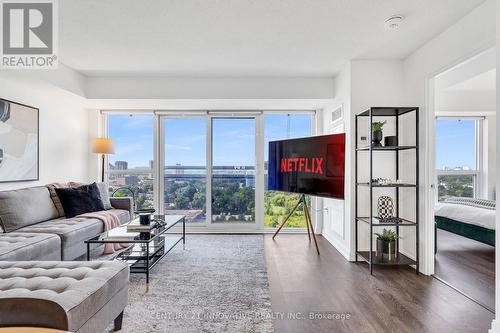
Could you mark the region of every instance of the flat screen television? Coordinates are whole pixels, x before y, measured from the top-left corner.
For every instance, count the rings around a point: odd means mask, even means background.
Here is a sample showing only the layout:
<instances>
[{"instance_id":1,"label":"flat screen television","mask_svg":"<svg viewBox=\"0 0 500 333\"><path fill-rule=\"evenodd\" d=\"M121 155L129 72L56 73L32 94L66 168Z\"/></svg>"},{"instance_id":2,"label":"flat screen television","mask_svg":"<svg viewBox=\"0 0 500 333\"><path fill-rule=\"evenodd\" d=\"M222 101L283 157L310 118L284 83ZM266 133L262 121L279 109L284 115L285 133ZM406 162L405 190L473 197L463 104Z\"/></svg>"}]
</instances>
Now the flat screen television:
<instances>
[{"instance_id":1,"label":"flat screen television","mask_svg":"<svg viewBox=\"0 0 500 333\"><path fill-rule=\"evenodd\" d=\"M289 192L331 198L344 199L345 153L345 133L329 135L276 141L269 142L268 185L269 190Z\"/></svg>"}]
</instances>

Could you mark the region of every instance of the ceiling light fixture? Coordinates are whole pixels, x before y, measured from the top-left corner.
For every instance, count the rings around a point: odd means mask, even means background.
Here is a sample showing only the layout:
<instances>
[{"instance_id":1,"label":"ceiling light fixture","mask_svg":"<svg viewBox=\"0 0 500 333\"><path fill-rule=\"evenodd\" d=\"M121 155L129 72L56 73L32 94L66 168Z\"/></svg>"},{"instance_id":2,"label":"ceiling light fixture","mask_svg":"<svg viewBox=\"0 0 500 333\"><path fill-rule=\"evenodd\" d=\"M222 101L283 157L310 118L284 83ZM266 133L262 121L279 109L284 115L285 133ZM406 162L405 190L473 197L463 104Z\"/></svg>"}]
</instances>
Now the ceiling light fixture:
<instances>
[{"instance_id":1,"label":"ceiling light fixture","mask_svg":"<svg viewBox=\"0 0 500 333\"><path fill-rule=\"evenodd\" d=\"M386 30L395 30L399 29L402 24L404 17L401 15L393 15L384 21L384 26Z\"/></svg>"}]
</instances>

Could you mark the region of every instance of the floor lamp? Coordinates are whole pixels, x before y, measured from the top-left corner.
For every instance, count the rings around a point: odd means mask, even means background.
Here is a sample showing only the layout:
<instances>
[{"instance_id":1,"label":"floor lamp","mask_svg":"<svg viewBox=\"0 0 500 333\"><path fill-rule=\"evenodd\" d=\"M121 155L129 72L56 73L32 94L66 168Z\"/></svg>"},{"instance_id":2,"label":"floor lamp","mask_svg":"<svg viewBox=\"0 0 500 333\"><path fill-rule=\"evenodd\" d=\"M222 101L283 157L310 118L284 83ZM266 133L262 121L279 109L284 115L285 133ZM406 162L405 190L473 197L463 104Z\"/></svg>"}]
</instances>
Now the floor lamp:
<instances>
[{"instance_id":1,"label":"floor lamp","mask_svg":"<svg viewBox=\"0 0 500 333\"><path fill-rule=\"evenodd\" d=\"M106 181L105 180L105 165L106 155L110 154L114 154L115 150L114 149L114 145L112 139L106 138L96 138L93 142L92 149L93 153L101 154L102 156L102 182Z\"/></svg>"}]
</instances>

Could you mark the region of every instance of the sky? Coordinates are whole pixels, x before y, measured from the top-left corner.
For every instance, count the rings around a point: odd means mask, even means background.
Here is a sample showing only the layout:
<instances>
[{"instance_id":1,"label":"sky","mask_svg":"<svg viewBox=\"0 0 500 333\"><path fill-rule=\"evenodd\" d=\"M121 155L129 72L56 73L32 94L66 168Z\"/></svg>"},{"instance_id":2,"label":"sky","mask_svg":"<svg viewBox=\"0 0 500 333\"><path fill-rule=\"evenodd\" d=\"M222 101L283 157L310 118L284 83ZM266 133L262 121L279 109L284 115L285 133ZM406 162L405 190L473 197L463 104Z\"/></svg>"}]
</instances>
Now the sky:
<instances>
[{"instance_id":1,"label":"sky","mask_svg":"<svg viewBox=\"0 0 500 333\"><path fill-rule=\"evenodd\" d=\"M456 167L468 167L474 170L476 157L475 156L475 120L444 120L440 119L436 121L436 165L437 169L442 169L445 167L455 168Z\"/></svg>"},{"instance_id":2,"label":"sky","mask_svg":"<svg viewBox=\"0 0 500 333\"><path fill-rule=\"evenodd\" d=\"M153 115L114 115L109 117L109 136L115 140L116 154L109 157L112 164L117 160L124 160L129 162L129 168L148 166L149 161L153 159ZM173 165L177 164L202 166L206 165L206 124L204 118L173 118L164 120L166 165ZM254 142L255 124L254 119L232 119L224 118L213 120L213 155L214 165L255 165L255 158ZM445 167L475 167L475 120L436 120L436 165L439 170ZM312 116L308 115L294 115L289 117L285 114L269 114L264 116L265 148L265 156L267 160L268 141L310 136Z\"/></svg>"},{"instance_id":3,"label":"sky","mask_svg":"<svg viewBox=\"0 0 500 333\"><path fill-rule=\"evenodd\" d=\"M109 136L114 140L116 153L108 158L111 164L118 160L123 160L129 162L129 168L148 166L149 161L153 159L153 115L109 115ZM212 126L213 136L213 165L217 166L222 165L249 166L255 165L255 119L214 118ZM172 118L164 120L165 138L165 153L166 165L176 165L174 164L201 166L206 166L206 122L204 118ZM265 156L267 161L268 147L268 141L311 136L312 115L304 115L269 114L264 116L265 146Z\"/></svg>"}]
</instances>

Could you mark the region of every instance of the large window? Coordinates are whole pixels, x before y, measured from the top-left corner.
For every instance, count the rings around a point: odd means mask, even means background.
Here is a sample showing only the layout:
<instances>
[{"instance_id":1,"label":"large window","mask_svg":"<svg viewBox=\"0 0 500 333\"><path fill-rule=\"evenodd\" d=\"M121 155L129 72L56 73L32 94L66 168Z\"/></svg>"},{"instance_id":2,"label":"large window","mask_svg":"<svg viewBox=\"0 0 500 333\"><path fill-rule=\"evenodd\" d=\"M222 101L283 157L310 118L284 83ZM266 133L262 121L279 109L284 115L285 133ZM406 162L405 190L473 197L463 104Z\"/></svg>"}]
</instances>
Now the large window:
<instances>
[{"instance_id":1,"label":"large window","mask_svg":"<svg viewBox=\"0 0 500 333\"><path fill-rule=\"evenodd\" d=\"M480 119L466 118L461 119L447 118L438 118L436 121L436 159L438 190L438 200L441 201L449 197L476 197L479 192L480 164L481 138L480 134L482 125Z\"/></svg>"},{"instance_id":2,"label":"large window","mask_svg":"<svg viewBox=\"0 0 500 333\"><path fill-rule=\"evenodd\" d=\"M104 118L107 128L106 135L114 141L117 153L108 156L107 175L111 192L118 196L134 196L136 208L155 208L160 214L185 215L191 227L206 226L219 230L235 228L250 231L264 226L270 228L278 226L298 201L300 195L267 190L268 145L270 141L311 136L313 132L314 113L308 111L288 113L282 112L214 112L192 111L186 114L168 111L126 114L121 112L107 111ZM287 228L306 228L303 211L297 211L290 219ZM309 204L313 201L307 196Z\"/></svg>"},{"instance_id":3,"label":"large window","mask_svg":"<svg viewBox=\"0 0 500 333\"><path fill-rule=\"evenodd\" d=\"M244 223L255 223L255 118L213 118L212 123L212 222L217 223L229 223L233 222Z\"/></svg>"},{"instance_id":4,"label":"large window","mask_svg":"<svg viewBox=\"0 0 500 333\"><path fill-rule=\"evenodd\" d=\"M163 170L164 174L164 210L166 214L175 215L186 215L187 222L196 223L204 223L206 219L206 119L202 117L191 117L187 118L168 118L163 121L164 133L164 137L165 165Z\"/></svg>"},{"instance_id":5,"label":"large window","mask_svg":"<svg viewBox=\"0 0 500 333\"><path fill-rule=\"evenodd\" d=\"M108 156L108 179L111 195L116 191L115 196L134 196L137 209L154 207L153 174L153 115L130 115L114 114L108 116L108 137L113 139L115 146L115 154Z\"/></svg>"},{"instance_id":6,"label":"large window","mask_svg":"<svg viewBox=\"0 0 500 333\"><path fill-rule=\"evenodd\" d=\"M293 208L299 199L299 194L293 194L268 190L267 184L268 164L268 150L270 141L294 138L306 137L312 135L312 130L313 118L312 114L266 114L264 117L264 132L265 182L264 205L264 225L268 228L277 227ZM292 215L287 223L286 227L295 228L305 228L306 224L303 211L298 210ZM310 208L310 196L306 196Z\"/></svg>"}]
</instances>

